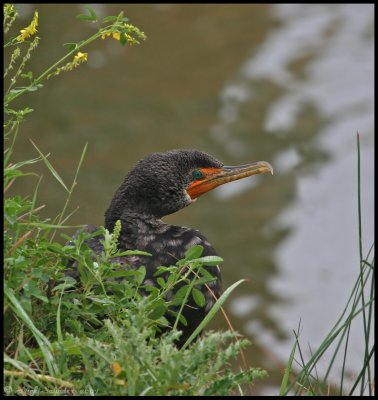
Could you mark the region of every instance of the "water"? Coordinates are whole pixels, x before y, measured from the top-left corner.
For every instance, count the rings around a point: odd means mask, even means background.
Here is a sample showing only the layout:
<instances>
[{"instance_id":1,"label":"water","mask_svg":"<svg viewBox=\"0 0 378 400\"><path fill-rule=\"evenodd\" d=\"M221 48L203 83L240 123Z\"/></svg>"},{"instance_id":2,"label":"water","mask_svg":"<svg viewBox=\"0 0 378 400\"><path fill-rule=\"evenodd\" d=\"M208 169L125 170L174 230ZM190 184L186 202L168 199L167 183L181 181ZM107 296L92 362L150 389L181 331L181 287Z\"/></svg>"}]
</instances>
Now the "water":
<instances>
[{"instance_id":1,"label":"water","mask_svg":"<svg viewBox=\"0 0 378 400\"><path fill-rule=\"evenodd\" d=\"M209 152L230 165L262 160L270 161L275 170L274 177L266 175L228 184L203 197L193 206L166 218L168 222L196 227L206 235L225 260L222 271L225 288L242 277L249 279L230 299L227 310L236 329L251 339L253 344L246 353L249 364L268 369L271 378L254 388L253 393L275 394L293 342L293 332L301 318L303 342L315 348L339 316L358 271L357 193L355 131L361 134L364 253L373 242L373 143L373 40L374 14L372 5L300 5L125 5L126 15L147 34L148 39L141 47L123 48L112 39L90 46L87 66L48 82L43 90L24 100L28 106L32 100L35 111L26 123L17 148L19 159L36 157L28 138L32 138L43 151L52 153L53 164L66 181L71 181L84 143L89 140L89 149L71 205L81 207L70 220L71 224L103 224L103 214L114 191L133 164L147 153L175 148L198 148ZM39 5L41 46L32 66L40 72L64 53L58 44L84 38L92 32L92 26L74 20L74 16L82 11L78 5ZM45 215L54 216L63 207L64 193L41 165L38 170L45 175L39 191L40 204L47 204ZM361 332L352 331L350 372L357 371L362 357ZM36 182L24 180L15 190L26 193L33 189ZM102 16L119 12L120 5L101 5ZM22 7L22 27L33 12L33 7ZM211 327L218 329L227 327L220 315Z\"/></svg>"},{"instance_id":2,"label":"water","mask_svg":"<svg viewBox=\"0 0 378 400\"><path fill-rule=\"evenodd\" d=\"M263 118L266 133L290 136L297 124L298 116L304 105L309 104L316 108L325 123L318 131L311 145L328 153L331 159L310 173L300 174L301 157L294 145L276 155L273 164L279 176L296 170L296 199L267 226L266 232L287 227L292 232L274 249L274 259L280 270L268 283L270 292L284 294L285 301L271 306L267 311L292 340L277 340L273 334L263 329L258 320L251 318L244 325L245 329L259 343L272 349L283 360L287 359L289 343L293 343L292 331L301 323L301 343L311 343L313 351L320 343L340 314L356 279L359 259L357 221L356 174L356 132L360 131L362 141L363 221L364 255L374 241L373 228L373 136L374 108L373 71L373 38L369 29L373 23L373 7L354 5L274 5L273 12L283 26L271 32L258 51L241 68L237 86L234 82L223 90L224 105L220 114L220 132L222 124L228 127L236 120L238 107L253 95L254 81L264 79L274 81L284 89L283 93L271 103ZM363 362L363 329L353 329L347 367L352 374L358 372ZM231 310L245 318L260 304L255 296L234 299ZM289 69L289 65L300 56L310 58L301 75ZM332 375L335 380L341 365L341 359ZM246 187L234 187L235 193ZM304 350L305 356L310 357L310 350ZM228 141L224 134L222 140ZM242 142L237 147L243 148Z\"/></svg>"}]
</instances>

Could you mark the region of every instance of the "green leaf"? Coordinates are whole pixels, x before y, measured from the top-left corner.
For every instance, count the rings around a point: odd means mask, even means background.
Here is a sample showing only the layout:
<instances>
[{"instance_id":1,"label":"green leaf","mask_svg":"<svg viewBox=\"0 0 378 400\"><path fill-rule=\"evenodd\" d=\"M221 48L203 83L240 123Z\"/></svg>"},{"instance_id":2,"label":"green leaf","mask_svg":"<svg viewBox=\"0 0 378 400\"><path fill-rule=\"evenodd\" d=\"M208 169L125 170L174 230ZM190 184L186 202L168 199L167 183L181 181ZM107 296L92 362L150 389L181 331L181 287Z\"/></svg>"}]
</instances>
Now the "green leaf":
<instances>
[{"instance_id":1,"label":"green leaf","mask_svg":"<svg viewBox=\"0 0 378 400\"><path fill-rule=\"evenodd\" d=\"M75 50L78 46L77 43L73 43L69 42L62 45L65 47L67 47L68 50L71 51Z\"/></svg>"},{"instance_id":2,"label":"green leaf","mask_svg":"<svg viewBox=\"0 0 378 400\"><path fill-rule=\"evenodd\" d=\"M94 18L96 20L97 20L97 16L96 13L93 8L92 8L88 6L86 7L93 19Z\"/></svg>"},{"instance_id":3,"label":"green leaf","mask_svg":"<svg viewBox=\"0 0 378 400\"><path fill-rule=\"evenodd\" d=\"M160 287L163 287L161 288L165 287L166 283L165 281L162 277L158 277L157 279L157 283L158 283Z\"/></svg>"},{"instance_id":4,"label":"green leaf","mask_svg":"<svg viewBox=\"0 0 378 400\"><path fill-rule=\"evenodd\" d=\"M173 315L173 316L177 318L178 316L178 320L183 326L187 326L188 324L188 323L185 317L180 313L180 314L177 312L170 310L169 309L169 313Z\"/></svg>"},{"instance_id":5,"label":"green leaf","mask_svg":"<svg viewBox=\"0 0 378 400\"><path fill-rule=\"evenodd\" d=\"M75 17L80 20L84 20L93 21L92 17L84 14L80 14Z\"/></svg>"},{"instance_id":6,"label":"green leaf","mask_svg":"<svg viewBox=\"0 0 378 400\"><path fill-rule=\"evenodd\" d=\"M37 282L33 280L31 280L23 286L23 288L24 292L30 294L28 295L33 296L47 303L49 302L46 296L43 295L41 290L38 286Z\"/></svg>"},{"instance_id":7,"label":"green leaf","mask_svg":"<svg viewBox=\"0 0 378 400\"><path fill-rule=\"evenodd\" d=\"M15 89L10 90L10 92L8 93L15 94L25 91L33 92L38 90L38 89L43 87L43 85L42 84L38 84L36 85L32 85L23 87L19 87Z\"/></svg>"},{"instance_id":8,"label":"green leaf","mask_svg":"<svg viewBox=\"0 0 378 400\"><path fill-rule=\"evenodd\" d=\"M198 306L202 308L205 305L206 301L204 294L198 289L197 288L193 288L192 291L192 295L193 299Z\"/></svg>"},{"instance_id":9,"label":"green leaf","mask_svg":"<svg viewBox=\"0 0 378 400\"><path fill-rule=\"evenodd\" d=\"M190 260L192 263L199 262L203 264L204 265L211 266L215 266L223 262L223 260L222 258L218 256L213 255L211 256L206 256Z\"/></svg>"},{"instance_id":10,"label":"green leaf","mask_svg":"<svg viewBox=\"0 0 378 400\"><path fill-rule=\"evenodd\" d=\"M123 46L125 46L126 42L127 44L127 39L124 31L120 33L120 44Z\"/></svg>"},{"instance_id":11,"label":"green leaf","mask_svg":"<svg viewBox=\"0 0 378 400\"><path fill-rule=\"evenodd\" d=\"M161 300L155 303L153 308L149 314L148 317L153 320L156 320L160 318L165 314L167 310L167 306L164 301L164 300L161 299Z\"/></svg>"},{"instance_id":12,"label":"green leaf","mask_svg":"<svg viewBox=\"0 0 378 400\"><path fill-rule=\"evenodd\" d=\"M61 244L57 243L51 243L46 246L47 250L48 250L53 253L62 254L63 254L63 246Z\"/></svg>"},{"instance_id":13,"label":"green leaf","mask_svg":"<svg viewBox=\"0 0 378 400\"><path fill-rule=\"evenodd\" d=\"M46 223L34 222L28 222L27 224L22 223L19 225L28 225L37 227L43 229L57 228L62 229L66 229L77 228L77 226L59 225Z\"/></svg>"},{"instance_id":14,"label":"green leaf","mask_svg":"<svg viewBox=\"0 0 378 400\"><path fill-rule=\"evenodd\" d=\"M107 23L111 22L116 21L118 17L116 16L108 16L102 19L102 23Z\"/></svg>"},{"instance_id":15,"label":"green leaf","mask_svg":"<svg viewBox=\"0 0 378 400\"><path fill-rule=\"evenodd\" d=\"M110 278L123 278L134 277L137 275L137 271L131 270L116 270L118 271L113 271L108 273L107 276Z\"/></svg>"},{"instance_id":16,"label":"green leaf","mask_svg":"<svg viewBox=\"0 0 378 400\"><path fill-rule=\"evenodd\" d=\"M80 20L96 21L97 21L97 16L93 8L86 6L85 8L88 10L89 14L90 15L84 14L80 14L75 17Z\"/></svg>"},{"instance_id":17,"label":"green leaf","mask_svg":"<svg viewBox=\"0 0 378 400\"><path fill-rule=\"evenodd\" d=\"M23 78L32 80L33 78L33 76L32 71L27 72L29 73L25 73L21 74L21 78L22 76Z\"/></svg>"},{"instance_id":18,"label":"green leaf","mask_svg":"<svg viewBox=\"0 0 378 400\"><path fill-rule=\"evenodd\" d=\"M42 160L43 160L43 157L39 157L37 158L24 161L21 161L12 165L8 168L5 169L5 171L11 170L13 169L17 169L25 165L33 164ZM49 156L49 155L50 154L46 155Z\"/></svg>"},{"instance_id":19,"label":"green leaf","mask_svg":"<svg viewBox=\"0 0 378 400\"><path fill-rule=\"evenodd\" d=\"M199 258L203 252L204 248L203 246L199 245L195 245L186 251L185 256L185 260L188 261Z\"/></svg>"},{"instance_id":20,"label":"green leaf","mask_svg":"<svg viewBox=\"0 0 378 400\"><path fill-rule=\"evenodd\" d=\"M189 285L184 285L176 292L172 300L172 304L174 305L178 305L182 304L183 301L187 295L189 289L189 291L191 290L191 286Z\"/></svg>"},{"instance_id":21,"label":"green leaf","mask_svg":"<svg viewBox=\"0 0 378 400\"><path fill-rule=\"evenodd\" d=\"M136 279L138 285L141 285L143 282L145 278L146 274L146 270L145 266L141 266L137 271L136 269L137 274Z\"/></svg>"},{"instance_id":22,"label":"green leaf","mask_svg":"<svg viewBox=\"0 0 378 400\"><path fill-rule=\"evenodd\" d=\"M168 277L167 281L167 285L169 286L173 286L176 281L178 278L178 274L174 272L171 272Z\"/></svg>"},{"instance_id":23,"label":"green leaf","mask_svg":"<svg viewBox=\"0 0 378 400\"><path fill-rule=\"evenodd\" d=\"M159 295L160 291L159 289L154 286L146 284L146 285L141 286L142 289L149 293L149 295L151 298L155 298Z\"/></svg>"},{"instance_id":24,"label":"green leaf","mask_svg":"<svg viewBox=\"0 0 378 400\"><path fill-rule=\"evenodd\" d=\"M65 277L63 283L59 284L52 289L52 292L62 290L63 288L66 289L74 287L78 284L77 283L75 279L71 277Z\"/></svg>"},{"instance_id":25,"label":"green leaf","mask_svg":"<svg viewBox=\"0 0 378 400\"><path fill-rule=\"evenodd\" d=\"M100 305L112 305L115 303L109 298L103 298L92 296L88 296L87 298L91 300L93 302Z\"/></svg>"},{"instance_id":26,"label":"green leaf","mask_svg":"<svg viewBox=\"0 0 378 400\"><path fill-rule=\"evenodd\" d=\"M114 256L120 257L121 256L127 256L138 255L147 256L151 256L151 254L147 252L143 251L135 250L128 250L121 252L117 252Z\"/></svg>"},{"instance_id":27,"label":"green leaf","mask_svg":"<svg viewBox=\"0 0 378 400\"><path fill-rule=\"evenodd\" d=\"M175 271L173 270L177 268L175 267L171 267L159 266L158 268L157 266L156 272L152 275L155 277L156 277L166 272Z\"/></svg>"}]
</instances>

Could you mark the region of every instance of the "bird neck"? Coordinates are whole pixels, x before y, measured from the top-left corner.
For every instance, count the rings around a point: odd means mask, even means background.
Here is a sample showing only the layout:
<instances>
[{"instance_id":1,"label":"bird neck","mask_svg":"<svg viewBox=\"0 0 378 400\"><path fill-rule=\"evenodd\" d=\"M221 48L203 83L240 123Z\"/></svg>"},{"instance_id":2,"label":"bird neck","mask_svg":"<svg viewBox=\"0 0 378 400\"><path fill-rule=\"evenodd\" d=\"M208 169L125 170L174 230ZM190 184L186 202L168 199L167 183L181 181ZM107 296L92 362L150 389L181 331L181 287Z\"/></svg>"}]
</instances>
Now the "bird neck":
<instances>
[{"instance_id":1,"label":"bird neck","mask_svg":"<svg viewBox=\"0 0 378 400\"><path fill-rule=\"evenodd\" d=\"M135 249L142 250L146 241L158 234L167 229L169 225L165 223L160 219L155 216L148 214L126 209L124 210L120 219L121 221L121 232L119 242L121 248L134 250Z\"/></svg>"}]
</instances>

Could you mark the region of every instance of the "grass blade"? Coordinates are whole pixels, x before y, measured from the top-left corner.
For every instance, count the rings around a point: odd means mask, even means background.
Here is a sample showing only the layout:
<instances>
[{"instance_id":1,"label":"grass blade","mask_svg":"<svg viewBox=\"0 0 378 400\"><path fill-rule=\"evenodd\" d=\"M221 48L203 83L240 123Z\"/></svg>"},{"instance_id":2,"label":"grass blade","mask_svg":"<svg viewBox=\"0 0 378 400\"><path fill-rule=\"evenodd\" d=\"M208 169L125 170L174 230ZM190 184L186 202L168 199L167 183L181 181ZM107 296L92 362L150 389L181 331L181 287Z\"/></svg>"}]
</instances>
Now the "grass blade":
<instances>
[{"instance_id":1,"label":"grass blade","mask_svg":"<svg viewBox=\"0 0 378 400\"><path fill-rule=\"evenodd\" d=\"M34 142L30 139L29 139L38 152L41 156L47 167L51 173L63 187L69 194L69 190L58 173L53 167L46 157L39 149Z\"/></svg>"},{"instance_id":2,"label":"grass blade","mask_svg":"<svg viewBox=\"0 0 378 400\"><path fill-rule=\"evenodd\" d=\"M8 298L14 311L30 330L33 334L42 352L48 368L50 375L56 375L59 371L53 357L51 344L47 338L38 330L24 309L15 296L12 290L11 291L5 283L4 285L4 293Z\"/></svg>"},{"instance_id":3,"label":"grass blade","mask_svg":"<svg viewBox=\"0 0 378 400\"><path fill-rule=\"evenodd\" d=\"M297 340L296 340L293 347L289 357L289 359L286 367L285 370L280 389L279 394L280 396L284 396L286 394L289 377L291 371L295 353L297 345Z\"/></svg>"},{"instance_id":4,"label":"grass blade","mask_svg":"<svg viewBox=\"0 0 378 400\"><path fill-rule=\"evenodd\" d=\"M229 287L221 296L216 302L209 312L196 329L183 345L182 350L189 346L189 345L199 334L205 327L213 318L226 300L234 290L238 286L242 283L246 281L246 279L241 279Z\"/></svg>"},{"instance_id":5,"label":"grass blade","mask_svg":"<svg viewBox=\"0 0 378 400\"><path fill-rule=\"evenodd\" d=\"M63 336L61 326L61 308L62 298L64 293L66 282L66 280L63 285L63 286L60 297L57 312L57 332L58 342L61 343L63 342Z\"/></svg>"}]
</instances>

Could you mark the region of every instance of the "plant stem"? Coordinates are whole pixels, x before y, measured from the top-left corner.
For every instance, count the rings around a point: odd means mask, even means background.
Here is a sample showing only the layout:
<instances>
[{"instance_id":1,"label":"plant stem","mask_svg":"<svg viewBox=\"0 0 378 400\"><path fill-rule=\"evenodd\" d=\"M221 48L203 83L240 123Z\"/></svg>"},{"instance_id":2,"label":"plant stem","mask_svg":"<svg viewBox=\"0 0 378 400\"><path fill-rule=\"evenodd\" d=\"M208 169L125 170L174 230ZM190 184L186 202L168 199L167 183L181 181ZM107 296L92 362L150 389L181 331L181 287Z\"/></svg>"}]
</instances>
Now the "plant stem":
<instances>
[{"instance_id":1,"label":"plant stem","mask_svg":"<svg viewBox=\"0 0 378 400\"><path fill-rule=\"evenodd\" d=\"M107 27L102 29L88 39L83 41L76 45L74 49L73 49L45 71L28 86L22 90L8 97L8 99L4 103L5 106L8 106L11 102L31 88L36 86L44 79L62 63L67 59L73 55L73 54L92 42L101 36L103 31L110 27Z\"/></svg>"}]
</instances>

